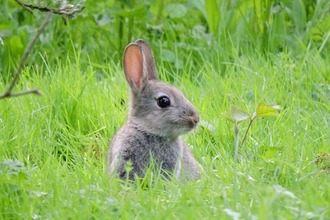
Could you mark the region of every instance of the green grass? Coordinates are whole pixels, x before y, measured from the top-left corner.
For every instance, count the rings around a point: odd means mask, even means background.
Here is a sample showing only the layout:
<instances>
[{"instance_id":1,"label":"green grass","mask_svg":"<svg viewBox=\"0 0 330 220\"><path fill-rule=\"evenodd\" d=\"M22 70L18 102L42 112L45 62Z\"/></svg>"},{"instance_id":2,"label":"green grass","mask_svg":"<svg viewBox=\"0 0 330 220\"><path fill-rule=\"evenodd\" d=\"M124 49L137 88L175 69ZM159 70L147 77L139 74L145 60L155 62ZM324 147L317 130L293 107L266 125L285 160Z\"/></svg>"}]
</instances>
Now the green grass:
<instances>
[{"instance_id":1,"label":"green grass","mask_svg":"<svg viewBox=\"0 0 330 220\"><path fill-rule=\"evenodd\" d=\"M203 120L214 127L214 131L201 127L184 138L193 148L193 153L205 170L199 181L183 183L175 181L164 182L154 175L154 185L145 190L136 183L130 184L108 179L106 175L106 156L109 142L116 131L125 121L128 101L127 87L119 59L100 65L79 58L80 51L73 57L54 63L45 63L25 69L16 90L38 87L43 92L43 96L27 96L0 100L0 219L134 219L329 219L330 200L329 175L313 162L316 156L330 151L330 126L329 55L319 54L312 49L304 51L299 59L292 59L289 53L284 52L276 55L259 55L255 51L245 54L230 53L230 59L211 57L206 49L200 51L201 63L198 71L191 71L189 62L185 63L182 70L166 69L160 56L156 57L161 78L179 87L196 106ZM284 107L279 117L259 119L254 123L246 141L240 152L239 160L235 163L234 152L234 125L223 116L233 104L252 113L258 103L278 104ZM240 126L241 139L247 123L243 122ZM229 45L228 48L214 48L214 50L234 51ZM4 91L7 87L1 81L0 90ZM25 164L14 163L7 160L19 160Z\"/></svg>"}]
</instances>

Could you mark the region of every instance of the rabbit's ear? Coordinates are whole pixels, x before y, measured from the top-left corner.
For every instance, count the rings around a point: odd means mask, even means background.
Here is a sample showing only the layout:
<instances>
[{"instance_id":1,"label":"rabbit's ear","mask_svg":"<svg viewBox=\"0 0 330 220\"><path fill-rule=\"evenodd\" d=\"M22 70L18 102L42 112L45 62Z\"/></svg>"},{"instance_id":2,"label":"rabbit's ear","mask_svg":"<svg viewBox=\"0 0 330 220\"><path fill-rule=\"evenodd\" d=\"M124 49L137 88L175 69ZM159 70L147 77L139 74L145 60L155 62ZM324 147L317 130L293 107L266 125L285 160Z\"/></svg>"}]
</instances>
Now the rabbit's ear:
<instances>
[{"instance_id":1,"label":"rabbit's ear","mask_svg":"<svg viewBox=\"0 0 330 220\"><path fill-rule=\"evenodd\" d=\"M145 58L145 67L147 71L148 75L148 80L157 79L158 79L158 75L155 63L154 56L152 50L147 42L141 39L140 39L135 42L140 48Z\"/></svg>"},{"instance_id":2,"label":"rabbit's ear","mask_svg":"<svg viewBox=\"0 0 330 220\"><path fill-rule=\"evenodd\" d=\"M144 81L144 60L142 52L137 44L133 43L131 43L126 47L123 58L123 63L124 71L126 79L130 86L133 90L140 90L142 81Z\"/></svg>"}]
</instances>

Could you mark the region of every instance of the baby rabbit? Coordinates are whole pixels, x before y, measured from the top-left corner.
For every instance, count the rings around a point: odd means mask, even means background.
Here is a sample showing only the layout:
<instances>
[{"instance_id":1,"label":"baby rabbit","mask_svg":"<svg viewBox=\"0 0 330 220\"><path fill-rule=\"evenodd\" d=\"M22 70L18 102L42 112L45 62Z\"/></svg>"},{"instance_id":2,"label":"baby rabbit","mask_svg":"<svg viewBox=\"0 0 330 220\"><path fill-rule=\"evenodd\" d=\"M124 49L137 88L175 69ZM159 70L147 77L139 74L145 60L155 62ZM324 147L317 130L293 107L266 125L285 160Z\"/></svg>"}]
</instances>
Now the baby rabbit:
<instances>
[{"instance_id":1,"label":"baby rabbit","mask_svg":"<svg viewBox=\"0 0 330 220\"><path fill-rule=\"evenodd\" d=\"M128 45L124 52L123 61L124 73L131 90L129 113L127 121L116 133L111 142L108 154L109 175L115 174L118 177L124 180L127 178L132 180L136 177L143 177L151 162L159 168L163 176L173 175L180 179L195 180L199 178L201 167L195 159L189 149L180 136L194 129L198 125L199 119L199 115L194 107L179 89L158 80L158 75L152 50L145 40L139 40ZM131 169L128 174L125 168L128 161L131 165Z\"/></svg>"}]
</instances>

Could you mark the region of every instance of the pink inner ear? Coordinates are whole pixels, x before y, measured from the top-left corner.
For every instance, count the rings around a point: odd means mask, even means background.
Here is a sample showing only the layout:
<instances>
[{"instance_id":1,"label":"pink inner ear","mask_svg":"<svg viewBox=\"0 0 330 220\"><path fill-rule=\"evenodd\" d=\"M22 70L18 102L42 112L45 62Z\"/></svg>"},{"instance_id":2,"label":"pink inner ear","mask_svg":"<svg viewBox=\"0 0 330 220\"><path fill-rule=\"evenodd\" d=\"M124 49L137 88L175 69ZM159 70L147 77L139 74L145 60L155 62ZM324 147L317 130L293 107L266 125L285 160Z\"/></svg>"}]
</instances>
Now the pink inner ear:
<instances>
[{"instance_id":1,"label":"pink inner ear","mask_svg":"<svg viewBox=\"0 0 330 220\"><path fill-rule=\"evenodd\" d=\"M127 47L125 51L123 63L124 63L124 70L126 79L132 88L133 84L139 89L140 87L140 81L142 77L143 73L143 58L142 53L138 47L137 45L131 45Z\"/></svg>"}]
</instances>

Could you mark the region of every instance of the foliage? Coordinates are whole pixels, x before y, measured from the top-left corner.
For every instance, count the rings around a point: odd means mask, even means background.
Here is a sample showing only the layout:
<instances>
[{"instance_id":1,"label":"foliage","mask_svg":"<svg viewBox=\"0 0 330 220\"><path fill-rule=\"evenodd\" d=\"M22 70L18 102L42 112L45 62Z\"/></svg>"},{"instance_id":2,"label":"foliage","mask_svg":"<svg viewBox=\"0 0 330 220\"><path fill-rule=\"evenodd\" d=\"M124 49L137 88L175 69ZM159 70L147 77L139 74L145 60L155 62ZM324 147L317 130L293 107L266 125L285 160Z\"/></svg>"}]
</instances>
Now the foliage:
<instances>
[{"instance_id":1,"label":"foliage","mask_svg":"<svg viewBox=\"0 0 330 220\"><path fill-rule=\"evenodd\" d=\"M253 46L266 52L273 52L282 51L287 47L295 53L299 53L303 47L312 42L319 46L328 41L328 31L330 27L330 18L328 10L330 3L329 1L299 0L284 0L280 1L276 0L270 0L222 1L210 0L205 0L205 5L203 0L193 0L195 5L202 13L207 21L210 32L216 36L229 34L233 42L240 44L244 44L248 43ZM257 38L260 40L253 40Z\"/></svg>"},{"instance_id":2,"label":"foliage","mask_svg":"<svg viewBox=\"0 0 330 220\"><path fill-rule=\"evenodd\" d=\"M14 89L19 90L36 87L43 91L43 96L27 96L0 100L0 218L5 219L166 219L328 219L330 207L329 173L330 131L330 113L328 21L328 1L281 0L275 1L179 1L151 1L147 4L139 1L86 1L84 10L74 20L54 15L28 58L29 62L22 70L22 77ZM144 180L132 183L115 180L106 176L108 143L125 120L127 109L127 88L120 64L123 49L128 42L138 38L144 38L150 42L154 50L161 78L179 87L195 105L204 123L193 133L185 137L197 159L205 170L200 180L195 182L165 181L152 173ZM34 12L35 17L11 0L0 5L0 35L5 45L0 47L1 67L0 91L4 91L25 47L43 20L44 14ZM259 103L277 103L284 107L280 117L271 117L257 121L239 154L232 124L220 114L235 104L251 110ZM269 107L260 105L255 114L259 115ZM248 126L248 120L243 120L238 126ZM242 119L251 118L250 114L244 113Z\"/></svg>"},{"instance_id":3,"label":"foliage","mask_svg":"<svg viewBox=\"0 0 330 220\"><path fill-rule=\"evenodd\" d=\"M160 51L156 50L156 56L164 63L165 67L172 68L177 71L182 71L186 63L190 61L192 70L198 71L202 63L200 55L201 51L209 51L209 60L216 56L221 60L232 59L230 51L225 51L226 44L232 44L235 51L239 54L254 50L273 53L289 50L299 57L304 49L311 46L316 46L321 52L330 45L326 43L329 37L330 19L328 10L330 2L326 0L317 1L313 0L253 0L239 1L227 0L223 1L209 0L199 0L175 2L171 1L114 1L110 0L81 2L77 0L63 1L75 5L80 3L84 4L85 9L74 19L55 16L52 22L46 30L31 56L31 60L41 62L47 58L55 61L60 57L72 56L74 50L82 51L81 58L84 62L105 63L111 59L120 60L121 52L126 45L133 40L139 38L147 39L154 48L164 48ZM14 0L10 0L1 5L0 9L3 15L0 19L0 36L4 41L6 47L0 47L1 61L0 70L4 73L10 71L17 63L27 43L40 23L44 15L40 13L31 13L18 5ZM35 1L42 6L56 7L61 1ZM222 45L220 52L212 50L214 44ZM5 80L8 76L2 74Z\"/></svg>"},{"instance_id":4,"label":"foliage","mask_svg":"<svg viewBox=\"0 0 330 220\"><path fill-rule=\"evenodd\" d=\"M243 138L242 140L242 144L245 142L248 132L252 124L255 120L255 119L270 116L276 116L278 115L274 112L277 110L281 110L282 108L281 106L277 105L268 105L258 104L258 105L255 111L251 114L239 109L237 106L232 105L231 108L231 114L224 114L224 116L234 121L236 133L236 137L234 138L238 138L239 129L237 124L248 119L250 120L250 121L247 128Z\"/></svg>"},{"instance_id":5,"label":"foliage","mask_svg":"<svg viewBox=\"0 0 330 220\"><path fill-rule=\"evenodd\" d=\"M173 74L173 84L179 87L194 104L198 110L202 119L214 126L201 127L195 132L185 137L192 148L194 154L205 170L200 181L189 183L174 181L166 182L155 176L148 177L149 186L147 190L143 181L131 184L109 179L106 175L107 150L110 139L125 120L126 115L127 87L120 65L114 60L105 65L83 62L80 58L80 52L76 51L74 59L68 58L57 63L49 61L40 64L38 70L32 66L23 69L24 75L16 89L37 87L44 92L43 96L27 96L1 100L0 117L0 159L2 172L0 176L0 207L1 218L10 219L35 217L43 219L126 218L146 219L151 218L190 218L223 219L238 216L243 219L284 219L297 218L326 219L330 209L329 175L322 171L328 164L327 157L322 157L317 167L313 160L318 154L326 156L330 152L329 126L330 116L329 106L330 96L328 78L329 61L315 51L306 51L302 60L294 60L287 54L266 58L254 53L234 57L233 63L228 64L227 72L220 74L215 63L207 62L202 66L199 80L192 80L188 65L181 74ZM280 117L270 117L265 120L258 120L257 126L253 126L250 135L235 161L233 125L220 114L231 107L235 102L247 109L251 109L259 103L278 103L285 108ZM158 64L160 76L166 78L170 71L165 69L164 64ZM7 173L11 167L17 170L18 174ZM0 91L6 87L0 83ZM242 121L241 126L248 121ZM204 52L203 57L209 56Z\"/></svg>"}]
</instances>

